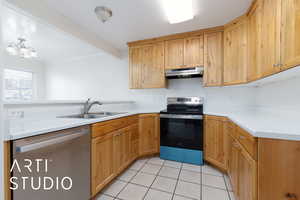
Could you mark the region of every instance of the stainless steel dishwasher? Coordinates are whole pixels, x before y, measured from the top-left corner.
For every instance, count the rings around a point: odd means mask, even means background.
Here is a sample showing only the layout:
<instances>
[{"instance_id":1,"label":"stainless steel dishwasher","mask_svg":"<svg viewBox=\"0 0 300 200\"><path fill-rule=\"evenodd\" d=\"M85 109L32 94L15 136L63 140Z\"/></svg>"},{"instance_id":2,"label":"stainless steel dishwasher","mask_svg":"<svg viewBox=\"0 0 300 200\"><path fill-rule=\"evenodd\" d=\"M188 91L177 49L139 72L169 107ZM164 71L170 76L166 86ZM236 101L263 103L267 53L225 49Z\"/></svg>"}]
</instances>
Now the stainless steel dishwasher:
<instances>
[{"instance_id":1,"label":"stainless steel dishwasher","mask_svg":"<svg viewBox=\"0 0 300 200\"><path fill-rule=\"evenodd\" d=\"M86 200L90 199L90 151L91 147L90 130L89 126L81 126L83 127L74 128L51 133L13 141L12 154L13 152L12 169L12 176L11 183L13 200Z\"/></svg>"}]
</instances>

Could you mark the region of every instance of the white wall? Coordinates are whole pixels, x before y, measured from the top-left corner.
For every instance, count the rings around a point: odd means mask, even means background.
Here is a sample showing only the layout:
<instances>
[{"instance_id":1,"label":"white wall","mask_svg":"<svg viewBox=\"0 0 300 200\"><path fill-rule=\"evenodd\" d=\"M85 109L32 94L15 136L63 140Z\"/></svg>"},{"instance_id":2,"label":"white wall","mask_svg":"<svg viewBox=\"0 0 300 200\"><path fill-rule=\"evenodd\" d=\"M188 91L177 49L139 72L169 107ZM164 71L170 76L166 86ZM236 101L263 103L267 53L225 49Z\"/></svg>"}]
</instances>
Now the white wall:
<instances>
[{"instance_id":1,"label":"white wall","mask_svg":"<svg viewBox=\"0 0 300 200\"><path fill-rule=\"evenodd\" d=\"M4 199L3 176L4 178L3 172L4 174L3 165L3 138L4 132L3 113L3 104L2 100L3 98L2 91L3 86L2 85L3 81L2 76L3 78L2 71L3 71L2 66L3 66L2 51L3 47L2 42L2 28L1 24L2 20L1 16L2 10L2 0L0 0L0 178L0 200L2 200Z\"/></svg>"},{"instance_id":2,"label":"white wall","mask_svg":"<svg viewBox=\"0 0 300 200\"><path fill-rule=\"evenodd\" d=\"M258 88L257 91L256 101L258 106L269 110L282 111L289 112L300 113L300 75L299 77L295 77L291 79L281 81L273 83L267 84Z\"/></svg>"},{"instance_id":3,"label":"white wall","mask_svg":"<svg viewBox=\"0 0 300 200\"><path fill-rule=\"evenodd\" d=\"M213 110L220 108L224 110L229 109L229 106L246 106L254 101L251 95L254 91L250 88L241 88L237 87L223 88L203 88L200 79L192 79L170 80L167 89L128 90L128 59L117 59L111 56L103 54L98 54L83 58L61 62L57 62L46 65L46 83L47 99L57 100L58 99L64 100L69 99L86 99L90 97L103 100L135 100L140 108L149 108L164 109L166 104L166 97L173 96L203 96L206 100L206 109Z\"/></svg>"},{"instance_id":4,"label":"white wall","mask_svg":"<svg viewBox=\"0 0 300 200\"><path fill-rule=\"evenodd\" d=\"M31 72L34 74L34 85L36 85L35 92L35 99L39 99L40 100L45 98L45 75L44 71L45 71L44 63L40 61L33 59L25 59L18 57L8 55L5 51L3 58L3 64L4 68L6 68L24 71Z\"/></svg>"}]
</instances>

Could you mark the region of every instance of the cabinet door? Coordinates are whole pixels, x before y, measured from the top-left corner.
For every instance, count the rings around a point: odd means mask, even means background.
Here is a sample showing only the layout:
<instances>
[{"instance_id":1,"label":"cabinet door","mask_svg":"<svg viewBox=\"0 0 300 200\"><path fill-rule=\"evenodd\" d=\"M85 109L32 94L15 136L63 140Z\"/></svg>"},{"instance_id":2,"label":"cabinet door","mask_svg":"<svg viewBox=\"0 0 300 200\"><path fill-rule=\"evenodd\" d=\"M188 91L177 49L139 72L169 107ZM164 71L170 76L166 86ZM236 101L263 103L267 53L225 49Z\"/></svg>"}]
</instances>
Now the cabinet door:
<instances>
[{"instance_id":1,"label":"cabinet door","mask_svg":"<svg viewBox=\"0 0 300 200\"><path fill-rule=\"evenodd\" d=\"M281 0L262 0L262 14L261 37L261 55L260 64L262 76L267 76L276 73L280 71L280 48L281 50L280 43L281 21Z\"/></svg>"},{"instance_id":2,"label":"cabinet door","mask_svg":"<svg viewBox=\"0 0 300 200\"><path fill-rule=\"evenodd\" d=\"M248 69L247 67L248 78L247 76L248 81L251 81L259 79L261 75L260 62L261 56L261 38L260 40L261 34L261 1L257 1L251 10L248 16Z\"/></svg>"},{"instance_id":3,"label":"cabinet door","mask_svg":"<svg viewBox=\"0 0 300 200\"><path fill-rule=\"evenodd\" d=\"M139 149L140 155L144 155L158 153L159 151L159 116L156 114L143 114L145 115L140 115L139 122L140 143L140 147Z\"/></svg>"},{"instance_id":4,"label":"cabinet door","mask_svg":"<svg viewBox=\"0 0 300 200\"><path fill-rule=\"evenodd\" d=\"M153 44L135 47L131 47L129 50L129 73L130 89L156 88L165 88L164 60L164 43L162 42Z\"/></svg>"},{"instance_id":5,"label":"cabinet door","mask_svg":"<svg viewBox=\"0 0 300 200\"><path fill-rule=\"evenodd\" d=\"M228 139L230 140L229 144L230 144L229 156L228 163L228 174L230 178L232 184L233 190L236 196L238 196L239 190L238 186L239 186L238 182L239 168L239 161L240 147L238 143L231 137Z\"/></svg>"},{"instance_id":6,"label":"cabinet door","mask_svg":"<svg viewBox=\"0 0 300 200\"><path fill-rule=\"evenodd\" d=\"M243 83L247 81L247 60L248 56L247 51L248 51L247 46L247 18L243 18L235 22L225 28L224 35L225 40L224 41L224 85L238 84Z\"/></svg>"},{"instance_id":7,"label":"cabinet door","mask_svg":"<svg viewBox=\"0 0 300 200\"><path fill-rule=\"evenodd\" d=\"M93 139L92 140L92 161L91 159L92 165L92 195L94 195L98 193L102 188L114 178L114 167L113 162L114 158L113 149L113 134L107 134L106 136L100 137Z\"/></svg>"},{"instance_id":8,"label":"cabinet door","mask_svg":"<svg viewBox=\"0 0 300 200\"><path fill-rule=\"evenodd\" d=\"M204 138L205 152L204 150L205 156L205 160L206 160L216 166L225 171L227 170L227 152L228 137L224 129L225 129L226 122L224 120L220 119L210 119L206 116L205 123L205 131Z\"/></svg>"},{"instance_id":9,"label":"cabinet door","mask_svg":"<svg viewBox=\"0 0 300 200\"><path fill-rule=\"evenodd\" d=\"M165 42L165 69L173 69L184 68L184 39L173 39L175 40L170 40Z\"/></svg>"},{"instance_id":10,"label":"cabinet door","mask_svg":"<svg viewBox=\"0 0 300 200\"><path fill-rule=\"evenodd\" d=\"M122 132L120 131L115 131L113 135L113 157L114 163L113 161L114 166L114 170L116 174L117 174L121 171L123 166L123 161L122 163L123 157L122 159L123 154L122 152L124 148L123 146L122 137Z\"/></svg>"},{"instance_id":11,"label":"cabinet door","mask_svg":"<svg viewBox=\"0 0 300 200\"><path fill-rule=\"evenodd\" d=\"M239 173L238 177L239 189L238 195L239 193L239 199L244 200L257 200L257 165L256 161L252 159L250 155L245 151L247 150L242 150L240 151L239 160Z\"/></svg>"},{"instance_id":12,"label":"cabinet door","mask_svg":"<svg viewBox=\"0 0 300 200\"><path fill-rule=\"evenodd\" d=\"M258 170L258 192L259 200L300 200L300 175L299 171L300 167L300 142L298 141L279 140L273 139L267 139L259 138L258 147L259 151Z\"/></svg>"},{"instance_id":13,"label":"cabinet door","mask_svg":"<svg viewBox=\"0 0 300 200\"><path fill-rule=\"evenodd\" d=\"M221 86L223 82L223 32L217 32L213 33L206 33L204 36L204 85L207 86Z\"/></svg>"},{"instance_id":14,"label":"cabinet door","mask_svg":"<svg viewBox=\"0 0 300 200\"><path fill-rule=\"evenodd\" d=\"M184 65L187 67L194 67L203 66L204 64L204 54L203 39L203 35L201 36L185 38L184 41Z\"/></svg>"},{"instance_id":15,"label":"cabinet door","mask_svg":"<svg viewBox=\"0 0 300 200\"><path fill-rule=\"evenodd\" d=\"M131 159L134 160L139 156L139 129L138 124L137 124L130 126L131 132L131 137L130 135L131 141Z\"/></svg>"},{"instance_id":16,"label":"cabinet door","mask_svg":"<svg viewBox=\"0 0 300 200\"><path fill-rule=\"evenodd\" d=\"M130 164L131 160L131 132L130 127L128 127L124 129L123 128L124 132L123 130L120 136L121 138L121 146L123 147L121 151L122 157L121 161L121 165L122 171L125 168Z\"/></svg>"},{"instance_id":17,"label":"cabinet door","mask_svg":"<svg viewBox=\"0 0 300 200\"><path fill-rule=\"evenodd\" d=\"M282 48L281 46L282 52L281 51L282 58L282 65L283 63L282 70L283 70L299 65L300 65L300 10L300 0L283 0L282 3L282 22L283 24L281 32L282 36Z\"/></svg>"}]
</instances>

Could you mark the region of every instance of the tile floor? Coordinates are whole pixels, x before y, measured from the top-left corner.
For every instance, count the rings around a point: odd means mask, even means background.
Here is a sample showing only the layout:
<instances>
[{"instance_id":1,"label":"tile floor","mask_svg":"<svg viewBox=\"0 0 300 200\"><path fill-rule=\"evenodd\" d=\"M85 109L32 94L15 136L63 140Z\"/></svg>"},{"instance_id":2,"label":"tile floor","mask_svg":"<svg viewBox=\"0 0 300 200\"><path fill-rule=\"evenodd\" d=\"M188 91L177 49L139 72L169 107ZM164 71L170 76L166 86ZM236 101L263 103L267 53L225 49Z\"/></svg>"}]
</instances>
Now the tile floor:
<instances>
[{"instance_id":1,"label":"tile floor","mask_svg":"<svg viewBox=\"0 0 300 200\"><path fill-rule=\"evenodd\" d=\"M216 169L208 165L198 166L160 159L158 156L146 159L140 159L133 164L111 184L103 190L101 194L95 199L100 200L234 200L232 191L228 177Z\"/></svg>"}]
</instances>

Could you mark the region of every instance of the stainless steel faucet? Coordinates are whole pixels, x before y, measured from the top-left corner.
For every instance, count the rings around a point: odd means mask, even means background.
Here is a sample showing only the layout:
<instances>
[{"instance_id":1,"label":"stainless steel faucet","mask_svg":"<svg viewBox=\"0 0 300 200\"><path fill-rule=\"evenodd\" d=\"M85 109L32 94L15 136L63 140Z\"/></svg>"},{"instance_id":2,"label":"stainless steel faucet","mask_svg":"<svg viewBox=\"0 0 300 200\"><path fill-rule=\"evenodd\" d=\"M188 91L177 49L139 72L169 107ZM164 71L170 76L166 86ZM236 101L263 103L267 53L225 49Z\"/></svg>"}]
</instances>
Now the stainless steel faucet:
<instances>
[{"instance_id":1,"label":"stainless steel faucet","mask_svg":"<svg viewBox=\"0 0 300 200\"><path fill-rule=\"evenodd\" d=\"M98 105L102 105L102 103L98 101L91 101L93 102L89 101L92 100L90 98L85 102L84 107L84 114L88 114L92 106L97 104Z\"/></svg>"}]
</instances>

